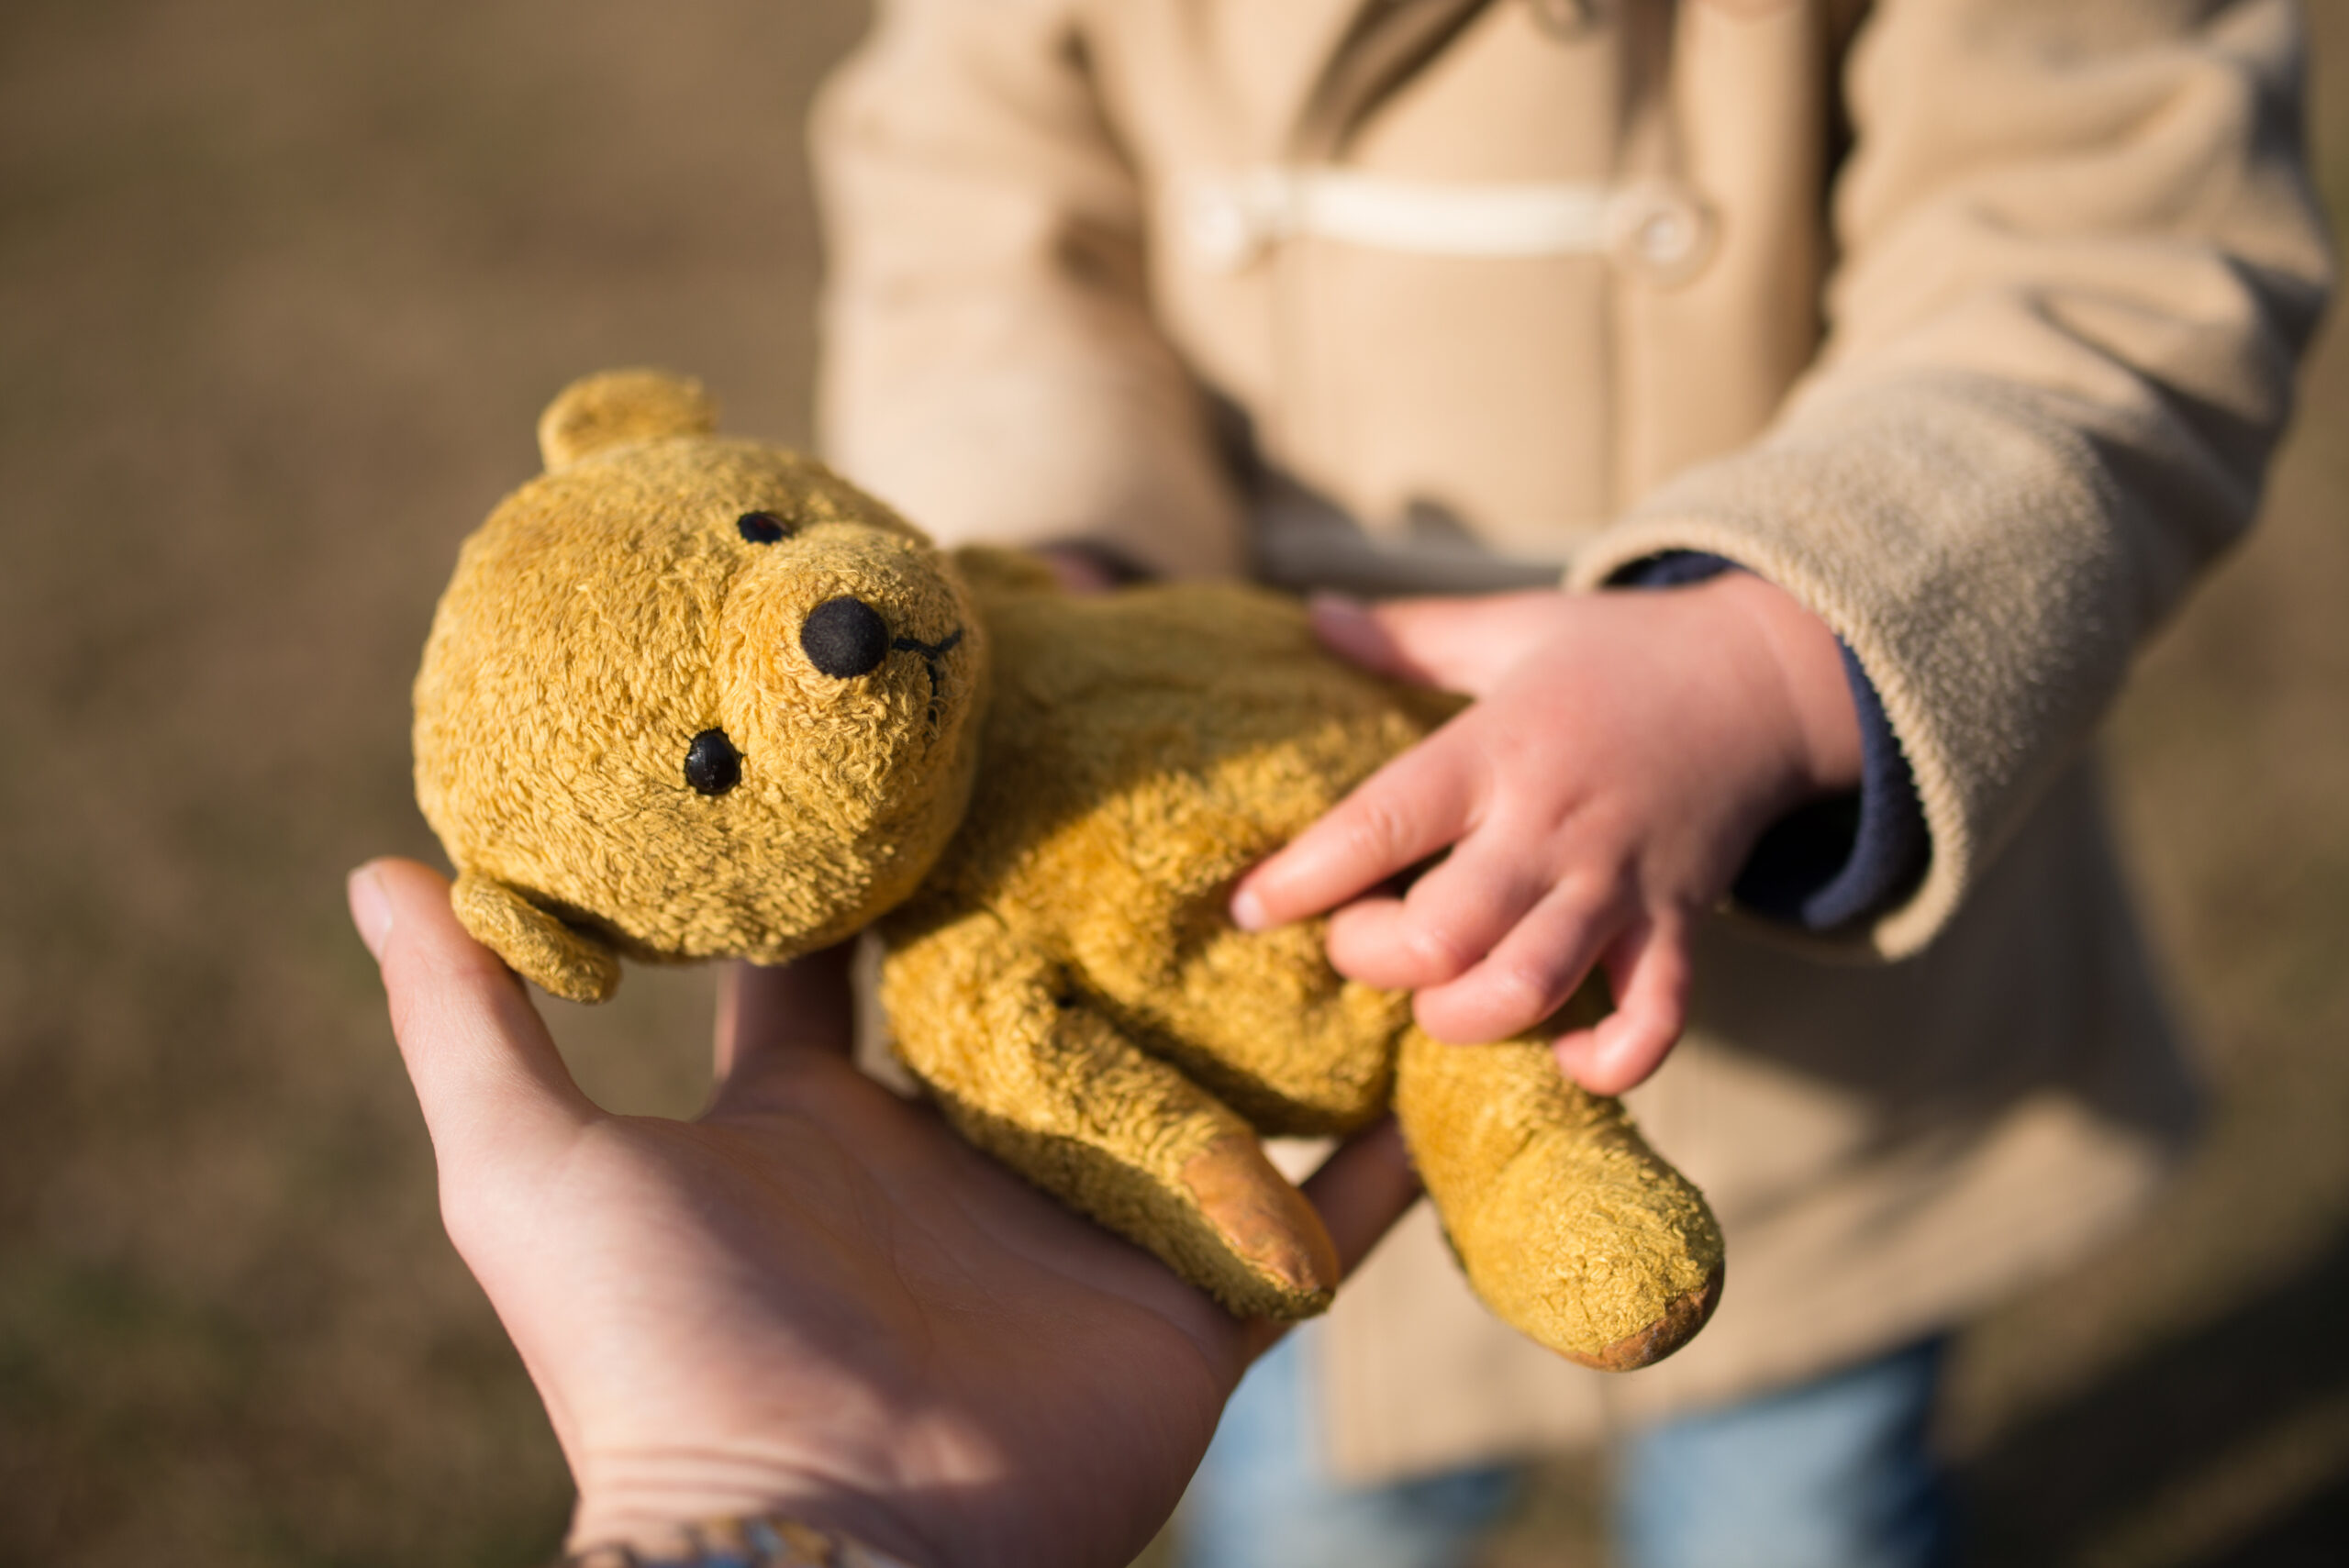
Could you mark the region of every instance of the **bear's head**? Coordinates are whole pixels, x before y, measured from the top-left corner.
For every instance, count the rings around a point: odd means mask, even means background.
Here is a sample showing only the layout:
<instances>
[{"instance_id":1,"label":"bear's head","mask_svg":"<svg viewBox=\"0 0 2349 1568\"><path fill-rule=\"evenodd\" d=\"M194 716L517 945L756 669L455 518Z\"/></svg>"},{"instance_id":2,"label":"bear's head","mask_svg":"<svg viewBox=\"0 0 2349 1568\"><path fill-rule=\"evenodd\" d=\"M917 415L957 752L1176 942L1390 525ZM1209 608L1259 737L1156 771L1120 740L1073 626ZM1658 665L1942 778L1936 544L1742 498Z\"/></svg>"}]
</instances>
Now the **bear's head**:
<instances>
[{"instance_id":1,"label":"bear's head","mask_svg":"<svg viewBox=\"0 0 2349 1568\"><path fill-rule=\"evenodd\" d=\"M438 611L414 694L417 798L460 873L453 901L469 930L554 994L599 1001L618 984L617 954L676 961L731 954L775 962L851 934L911 893L955 829L969 795L985 673L985 638L956 571L915 528L808 458L714 434L714 409L696 384L651 372L616 372L574 383L546 410L539 429L546 472L508 497L467 542Z\"/></svg>"}]
</instances>

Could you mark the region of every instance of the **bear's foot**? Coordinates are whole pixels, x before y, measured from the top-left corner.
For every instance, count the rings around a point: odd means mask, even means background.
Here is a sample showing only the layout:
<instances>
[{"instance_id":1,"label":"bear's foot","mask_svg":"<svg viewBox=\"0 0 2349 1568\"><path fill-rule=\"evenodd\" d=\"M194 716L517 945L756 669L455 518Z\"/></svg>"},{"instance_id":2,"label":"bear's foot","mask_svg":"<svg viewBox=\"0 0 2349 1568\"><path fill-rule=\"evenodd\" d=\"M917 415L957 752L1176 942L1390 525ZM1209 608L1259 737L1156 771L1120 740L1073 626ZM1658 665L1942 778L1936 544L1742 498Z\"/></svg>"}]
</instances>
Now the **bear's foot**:
<instances>
[{"instance_id":1,"label":"bear's foot","mask_svg":"<svg viewBox=\"0 0 2349 1568\"><path fill-rule=\"evenodd\" d=\"M897 1033L898 1052L963 1134L1031 1182L1151 1251L1238 1317L1293 1319L1324 1311L1338 1283L1337 1251L1316 1210L1267 1160L1255 1135L1231 1109L1169 1064L1147 1053L1075 989L1061 968L1012 939L984 913L934 929L889 955L882 989Z\"/></svg>"},{"instance_id":2,"label":"bear's foot","mask_svg":"<svg viewBox=\"0 0 2349 1568\"><path fill-rule=\"evenodd\" d=\"M1529 1040L1468 1047L1441 1044L1413 1028L1405 1037L1398 1066L1397 1109L1416 1163L1471 1284L1497 1314L1540 1342L1583 1364L1612 1371L1634 1370L1671 1354L1700 1330L1720 1298L1723 1257L1719 1228L1698 1191L1643 1143L1618 1101L1588 1095L1563 1076L1545 1044Z\"/></svg>"}]
</instances>

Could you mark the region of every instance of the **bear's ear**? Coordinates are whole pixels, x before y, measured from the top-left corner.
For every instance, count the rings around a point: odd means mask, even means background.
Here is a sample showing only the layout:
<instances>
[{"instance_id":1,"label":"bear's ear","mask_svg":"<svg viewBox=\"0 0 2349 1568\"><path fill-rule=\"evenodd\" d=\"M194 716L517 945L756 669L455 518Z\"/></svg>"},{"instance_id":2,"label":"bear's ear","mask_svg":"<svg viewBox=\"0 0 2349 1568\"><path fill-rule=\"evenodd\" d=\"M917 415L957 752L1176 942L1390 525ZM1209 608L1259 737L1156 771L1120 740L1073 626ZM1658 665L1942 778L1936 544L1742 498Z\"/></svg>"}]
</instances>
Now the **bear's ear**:
<instances>
[{"instance_id":1,"label":"bear's ear","mask_svg":"<svg viewBox=\"0 0 2349 1568\"><path fill-rule=\"evenodd\" d=\"M673 435L707 434L717 427L717 406L697 381L653 370L638 369L601 373L572 383L549 405L539 421L538 437L545 470L553 473L607 448Z\"/></svg>"},{"instance_id":2,"label":"bear's ear","mask_svg":"<svg viewBox=\"0 0 2349 1568\"><path fill-rule=\"evenodd\" d=\"M621 974L618 955L603 940L563 922L530 903L507 884L471 872L461 874L451 889L451 908L470 934L497 953L511 968L551 994L575 1002L595 1003L606 1000L616 991Z\"/></svg>"}]
</instances>

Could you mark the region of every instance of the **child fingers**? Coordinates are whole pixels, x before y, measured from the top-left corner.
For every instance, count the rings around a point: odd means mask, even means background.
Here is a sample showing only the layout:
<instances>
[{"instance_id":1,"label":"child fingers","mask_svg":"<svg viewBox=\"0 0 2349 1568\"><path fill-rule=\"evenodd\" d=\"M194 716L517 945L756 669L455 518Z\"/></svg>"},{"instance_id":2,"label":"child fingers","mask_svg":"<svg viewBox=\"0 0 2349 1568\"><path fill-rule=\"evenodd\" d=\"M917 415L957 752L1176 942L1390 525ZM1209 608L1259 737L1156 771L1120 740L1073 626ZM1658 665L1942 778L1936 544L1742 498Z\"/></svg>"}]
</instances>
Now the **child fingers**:
<instances>
[{"instance_id":1,"label":"child fingers","mask_svg":"<svg viewBox=\"0 0 2349 1568\"><path fill-rule=\"evenodd\" d=\"M1308 606L1315 629L1326 646L1354 663L1390 677L1473 695L1482 695L1549 630L1562 595L1552 590L1526 594L1461 598L1431 597L1395 600L1373 607L1337 595L1316 595Z\"/></svg>"},{"instance_id":2,"label":"child fingers","mask_svg":"<svg viewBox=\"0 0 2349 1568\"><path fill-rule=\"evenodd\" d=\"M1332 968L1349 979L1386 989L1408 989L1408 984L1387 977L1397 972L1396 955L1405 948L1397 933L1409 918L1400 897L1379 895L1355 899L1330 914L1326 939L1326 954Z\"/></svg>"},{"instance_id":3,"label":"child fingers","mask_svg":"<svg viewBox=\"0 0 2349 1568\"><path fill-rule=\"evenodd\" d=\"M1330 962L1340 973L1363 983L1388 989L1419 990L1456 981L1482 962L1548 891L1542 878L1533 873L1522 851L1487 830L1458 847L1450 857L1418 880L1402 899L1369 899L1351 904L1332 917L1327 943Z\"/></svg>"},{"instance_id":4,"label":"child fingers","mask_svg":"<svg viewBox=\"0 0 2349 1568\"><path fill-rule=\"evenodd\" d=\"M413 861L378 860L351 873L349 893L353 917L381 967L395 1036L420 1104L447 1187L451 1176L489 1162L540 1153L565 1141L596 1116L596 1108L578 1089L517 976L463 929L451 911L447 880Z\"/></svg>"},{"instance_id":5,"label":"child fingers","mask_svg":"<svg viewBox=\"0 0 2349 1568\"><path fill-rule=\"evenodd\" d=\"M1401 755L1366 781L1283 850L1245 875L1231 898L1230 916L1242 929L1261 930L1311 916L1335 906L1455 841L1469 827L1476 808L1480 783L1472 750L1447 728Z\"/></svg>"},{"instance_id":6,"label":"child fingers","mask_svg":"<svg viewBox=\"0 0 2349 1568\"><path fill-rule=\"evenodd\" d=\"M1550 889L1473 969L1448 984L1420 990L1414 999L1415 1018L1430 1036L1448 1042L1475 1043L1506 1040L1535 1027L1564 1005L1621 926L1625 914L1623 894L1610 879L1571 875Z\"/></svg>"},{"instance_id":7,"label":"child fingers","mask_svg":"<svg viewBox=\"0 0 2349 1568\"><path fill-rule=\"evenodd\" d=\"M1308 601L1308 615L1315 634L1326 648L1346 661L1370 672L1397 679L1413 679L1417 673L1404 665L1401 652L1388 635L1375 610L1350 596L1326 591L1313 594Z\"/></svg>"},{"instance_id":8,"label":"child fingers","mask_svg":"<svg viewBox=\"0 0 2349 1568\"><path fill-rule=\"evenodd\" d=\"M1616 1010L1590 1029L1573 1032L1555 1041L1554 1051L1562 1068L1583 1087L1599 1095L1620 1095L1641 1084L1655 1071L1685 1029L1693 973L1685 924L1677 919L1643 919L1623 933L1605 957L1610 981L1618 1000Z\"/></svg>"}]
</instances>

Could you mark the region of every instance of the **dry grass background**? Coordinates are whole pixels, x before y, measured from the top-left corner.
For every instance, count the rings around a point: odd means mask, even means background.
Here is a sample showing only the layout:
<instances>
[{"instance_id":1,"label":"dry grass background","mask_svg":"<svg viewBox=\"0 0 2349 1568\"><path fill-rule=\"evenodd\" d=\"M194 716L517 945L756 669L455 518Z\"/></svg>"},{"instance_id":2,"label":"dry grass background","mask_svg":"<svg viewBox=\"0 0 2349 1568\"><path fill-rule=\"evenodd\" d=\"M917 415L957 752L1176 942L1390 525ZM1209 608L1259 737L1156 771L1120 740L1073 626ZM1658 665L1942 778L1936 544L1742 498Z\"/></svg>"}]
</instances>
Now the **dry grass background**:
<instances>
[{"instance_id":1,"label":"dry grass background","mask_svg":"<svg viewBox=\"0 0 2349 1568\"><path fill-rule=\"evenodd\" d=\"M405 685L455 541L532 462L530 423L548 393L581 369L646 361L697 369L729 398L735 428L804 439L812 244L796 130L810 83L862 25L857 5L810 0L496 0L427 9L371 0L16 0L0 13L0 1565L518 1563L555 1541L568 1495L543 1419L494 1321L437 1230L429 1161L365 961L340 914L340 872L369 852L430 849L407 799ZM1948 1415L1985 1562L2139 1567L2349 1562L2349 343L2336 331L2320 356L2265 528L2155 649L2111 730L2115 789L2154 917L2226 1095L2213 1140L2153 1226L1969 1332ZM638 1108L691 1108L708 1012L699 981L639 974L616 1009L558 1020L590 1087ZM1499 1557L1511 1564L1597 1562L1589 1465L1559 1464ZM2349 206L2349 14L2318 0L2325 178Z\"/></svg>"}]
</instances>

